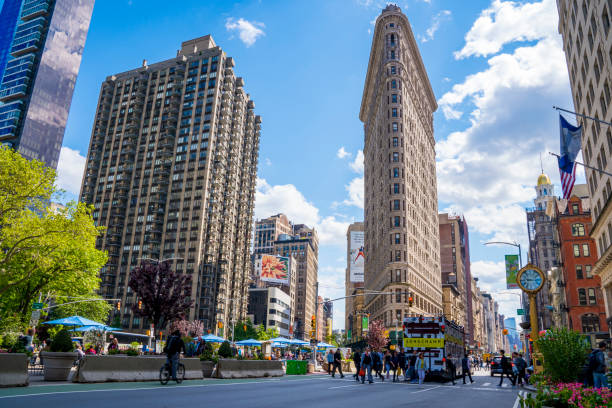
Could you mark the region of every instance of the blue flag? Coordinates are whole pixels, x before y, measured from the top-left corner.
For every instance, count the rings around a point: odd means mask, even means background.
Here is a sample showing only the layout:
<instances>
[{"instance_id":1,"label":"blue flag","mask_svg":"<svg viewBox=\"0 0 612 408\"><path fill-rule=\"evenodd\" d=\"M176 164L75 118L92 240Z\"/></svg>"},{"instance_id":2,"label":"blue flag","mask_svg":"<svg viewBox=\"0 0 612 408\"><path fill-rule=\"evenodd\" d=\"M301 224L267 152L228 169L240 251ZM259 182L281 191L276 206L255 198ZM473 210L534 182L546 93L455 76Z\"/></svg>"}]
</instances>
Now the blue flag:
<instances>
[{"instance_id":1,"label":"blue flag","mask_svg":"<svg viewBox=\"0 0 612 408\"><path fill-rule=\"evenodd\" d=\"M582 126L576 127L570 124L560 114L560 156L558 160L563 197L569 200L575 181L575 177L576 167L575 163L576 157L581 147Z\"/></svg>"},{"instance_id":2,"label":"blue flag","mask_svg":"<svg viewBox=\"0 0 612 408\"><path fill-rule=\"evenodd\" d=\"M559 114L560 120L560 149L559 168L566 173L571 173L573 169L576 158L581 146L582 126L576 127L567 122L563 116Z\"/></svg>"}]
</instances>

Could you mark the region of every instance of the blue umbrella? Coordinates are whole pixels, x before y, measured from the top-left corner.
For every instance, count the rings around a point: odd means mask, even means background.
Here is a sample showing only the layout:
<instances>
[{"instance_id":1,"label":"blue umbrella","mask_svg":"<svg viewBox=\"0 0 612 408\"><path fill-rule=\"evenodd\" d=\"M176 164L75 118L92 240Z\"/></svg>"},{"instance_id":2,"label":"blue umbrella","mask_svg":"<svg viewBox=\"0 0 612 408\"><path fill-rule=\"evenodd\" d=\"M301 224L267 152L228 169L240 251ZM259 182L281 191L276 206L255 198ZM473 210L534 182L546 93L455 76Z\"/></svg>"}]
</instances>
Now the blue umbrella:
<instances>
[{"instance_id":1,"label":"blue umbrella","mask_svg":"<svg viewBox=\"0 0 612 408\"><path fill-rule=\"evenodd\" d=\"M301 346L309 345L311 343L297 339L292 339L289 343L289 344Z\"/></svg>"},{"instance_id":2,"label":"blue umbrella","mask_svg":"<svg viewBox=\"0 0 612 408\"><path fill-rule=\"evenodd\" d=\"M73 326L104 326L104 324L79 316L75 316L44 322L44 324L58 325Z\"/></svg>"},{"instance_id":3,"label":"blue umbrella","mask_svg":"<svg viewBox=\"0 0 612 408\"><path fill-rule=\"evenodd\" d=\"M292 341L288 339L283 337L277 337L269 340L268 341L276 343L287 343L287 344L291 342Z\"/></svg>"},{"instance_id":4,"label":"blue umbrella","mask_svg":"<svg viewBox=\"0 0 612 408\"><path fill-rule=\"evenodd\" d=\"M199 337L205 340L207 342L218 343L222 343L226 341L226 339L216 336L212 334L208 334L204 336Z\"/></svg>"},{"instance_id":5,"label":"blue umbrella","mask_svg":"<svg viewBox=\"0 0 612 408\"><path fill-rule=\"evenodd\" d=\"M327 343L321 342L320 341L317 345L318 348L331 348L336 347L332 345Z\"/></svg>"},{"instance_id":6,"label":"blue umbrella","mask_svg":"<svg viewBox=\"0 0 612 408\"><path fill-rule=\"evenodd\" d=\"M120 331L123 329L117 328L116 328L104 325L100 326L94 325L89 325L87 326L80 327L73 329L72 329L68 331L75 332L79 332L98 331Z\"/></svg>"},{"instance_id":7,"label":"blue umbrella","mask_svg":"<svg viewBox=\"0 0 612 408\"><path fill-rule=\"evenodd\" d=\"M254 339L248 339L237 342L236 341L236 345L243 346L259 346L263 343L262 342Z\"/></svg>"}]
</instances>

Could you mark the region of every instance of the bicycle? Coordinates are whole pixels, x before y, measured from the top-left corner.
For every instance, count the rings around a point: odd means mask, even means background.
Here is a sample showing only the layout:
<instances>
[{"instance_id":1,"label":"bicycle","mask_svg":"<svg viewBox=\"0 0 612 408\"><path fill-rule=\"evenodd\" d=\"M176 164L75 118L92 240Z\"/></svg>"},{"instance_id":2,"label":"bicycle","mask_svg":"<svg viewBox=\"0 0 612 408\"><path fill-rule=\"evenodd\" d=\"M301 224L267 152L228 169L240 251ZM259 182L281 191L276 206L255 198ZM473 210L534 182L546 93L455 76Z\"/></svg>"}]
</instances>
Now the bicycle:
<instances>
[{"instance_id":1,"label":"bicycle","mask_svg":"<svg viewBox=\"0 0 612 408\"><path fill-rule=\"evenodd\" d=\"M160 373L159 375L161 385L166 385L169 381L171 377L171 366L167 361L160 369ZM177 366L176 377L176 381L178 385L183 382L185 375L185 367L182 363L178 362Z\"/></svg>"}]
</instances>

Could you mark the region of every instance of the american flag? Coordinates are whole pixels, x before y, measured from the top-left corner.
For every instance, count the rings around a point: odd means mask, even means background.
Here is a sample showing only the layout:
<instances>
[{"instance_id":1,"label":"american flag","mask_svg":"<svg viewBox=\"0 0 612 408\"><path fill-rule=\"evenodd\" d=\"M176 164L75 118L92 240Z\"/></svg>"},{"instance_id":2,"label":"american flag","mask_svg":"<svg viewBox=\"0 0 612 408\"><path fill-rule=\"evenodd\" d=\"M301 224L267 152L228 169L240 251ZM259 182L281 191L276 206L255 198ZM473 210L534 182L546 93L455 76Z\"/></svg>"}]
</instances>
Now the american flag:
<instances>
[{"instance_id":1,"label":"american flag","mask_svg":"<svg viewBox=\"0 0 612 408\"><path fill-rule=\"evenodd\" d=\"M562 190L564 199L569 199L575 182L576 164L576 157L580 149L582 130L582 126L575 127L569 123L560 114L560 154L558 161Z\"/></svg>"},{"instance_id":2,"label":"american flag","mask_svg":"<svg viewBox=\"0 0 612 408\"><path fill-rule=\"evenodd\" d=\"M560 174L561 185L563 193L563 199L569 199L575 182L576 164L572 162L572 168L571 172L567 172L560 166L559 170Z\"/></svg>"}]
</instances>

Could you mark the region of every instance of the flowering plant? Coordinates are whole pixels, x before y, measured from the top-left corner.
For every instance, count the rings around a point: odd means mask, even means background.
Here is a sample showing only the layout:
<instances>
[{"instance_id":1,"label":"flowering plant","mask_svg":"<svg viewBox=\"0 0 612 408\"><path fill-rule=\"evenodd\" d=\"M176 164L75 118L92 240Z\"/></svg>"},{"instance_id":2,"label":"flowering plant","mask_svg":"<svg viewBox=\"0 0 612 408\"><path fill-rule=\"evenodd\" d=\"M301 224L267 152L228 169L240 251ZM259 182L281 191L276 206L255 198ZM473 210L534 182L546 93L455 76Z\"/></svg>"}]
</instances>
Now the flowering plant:
<instances>
[{"instance_id":1,"label":"flowering plant","mask_svg":"<svg viewBox=\"0 0 612 408\"><path fill-rule=\"evenodd\" d=\"M538 391L536 395L528 394L525 398L521 397L520 402L522 408L540 408L546 406L556 407L587 408L604 408L609 407L612 402L612 392L607 388L596 389L594 388L584 388L582 383L557 383L559 384L550 385L546 387L538 387Z\"/></svg>"}]
</instances>

